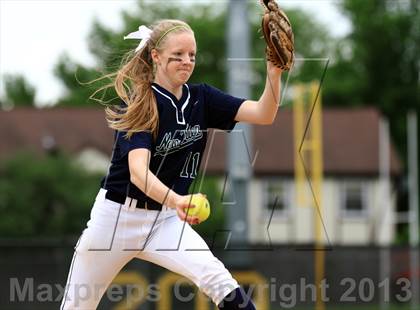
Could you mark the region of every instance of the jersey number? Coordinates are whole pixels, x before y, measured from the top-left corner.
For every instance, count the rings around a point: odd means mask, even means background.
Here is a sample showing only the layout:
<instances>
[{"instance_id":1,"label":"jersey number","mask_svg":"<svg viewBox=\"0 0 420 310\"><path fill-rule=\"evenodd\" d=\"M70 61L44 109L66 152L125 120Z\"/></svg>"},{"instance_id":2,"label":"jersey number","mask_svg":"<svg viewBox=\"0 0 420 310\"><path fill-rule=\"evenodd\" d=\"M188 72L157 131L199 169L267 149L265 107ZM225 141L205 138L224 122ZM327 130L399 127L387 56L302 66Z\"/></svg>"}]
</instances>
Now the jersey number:
<instances>
[{"instance_id":1,"label":"jersey number","mask_svg":"<svg viewBox=\"0 0 420 310\"><path fill-rule=\"evenodd\" d=\"M199 152L194 153L190 152L186 161L180 174L181 177L186 178L191 178L193 179L197 176L198 162L199 164L200 154Z\"/></svg>"}]
</instances>

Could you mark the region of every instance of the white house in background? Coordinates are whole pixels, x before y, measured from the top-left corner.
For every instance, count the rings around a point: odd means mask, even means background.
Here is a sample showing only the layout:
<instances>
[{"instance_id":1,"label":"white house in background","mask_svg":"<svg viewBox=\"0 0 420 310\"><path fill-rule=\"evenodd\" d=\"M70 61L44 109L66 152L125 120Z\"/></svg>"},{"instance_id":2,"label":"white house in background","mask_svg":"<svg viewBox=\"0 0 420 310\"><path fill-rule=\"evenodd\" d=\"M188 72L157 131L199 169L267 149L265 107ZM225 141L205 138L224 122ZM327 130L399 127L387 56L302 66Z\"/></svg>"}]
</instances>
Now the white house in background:
<instances>
[{"instance_id":1,"label":"white house in background","mask_svg":"<svg viewBox=\"0 0 420 310\"><path fill-rule=\"evenodd\" d=\"M392 182L400 173L400 162L391 143L390 150L389 179L380 176L380 154L384 155L380 140L380 129L384 120L377 110L370 108L364 109L323 109L323 156L324 178L322 189L322 208L323 238L326 244L335 245L352 245L389 244L393 240L396 227L393 219L396 208L396 193L392 191ZM272 126L254 126L253 131L253 154L258 153L253 169L254 176L250 181L248 200L248 239L255 243L268 243L267 226L270 220L269 232L272 243L297 243L306 244L315 242L315 218L320 216L313 207L298 207L295 194L294 165L293 112L289 110L281 110ZM218 174L226 172L225 159L224 137L217 134L209 159L208 171Z\"/></svg>"},{"instance_id":2,"label":"white house in background","mask_svg":"<svg viewBox=\"0 0 420 310\"><path fill-rule=\"evenodd\" d=\"M388 181L380 176L380 129L383 119L377 110L369 109L324 109L323 114L323 153L324 181L322 189L322 217L326 243L333 245L355 245L388 244L393 240L395 228L393 217L396 206L396 198ZM248 197L248 236L250 241L256 243L267 243L267 225L271 215L270 236L272 243L300 243L305 244L314 242L314 217L319 215L312 207L297 207L295 194L294 173L294 163L293 118L292 111L281 110L272 126L253 126L253 153L259 152L253 170L254 175L250 182ZM0 112L0 128L3 135L0 141L0 158L10 156L17 150L28 149L41 153L59 150L75 155L77 161L88 170L106 172L112 148L113 132L107 127L103 110L84 108L65 109L63 108L43 109L19 108L8 112ZM225 134L216 134L208 158L206 174L224 176L227 170L226 161ZM391 180L400 175L400 162L391 143L390 152L390 170ZM277 198L277 202L273 214L273 205Z\"/></svg>"}]
</instances>

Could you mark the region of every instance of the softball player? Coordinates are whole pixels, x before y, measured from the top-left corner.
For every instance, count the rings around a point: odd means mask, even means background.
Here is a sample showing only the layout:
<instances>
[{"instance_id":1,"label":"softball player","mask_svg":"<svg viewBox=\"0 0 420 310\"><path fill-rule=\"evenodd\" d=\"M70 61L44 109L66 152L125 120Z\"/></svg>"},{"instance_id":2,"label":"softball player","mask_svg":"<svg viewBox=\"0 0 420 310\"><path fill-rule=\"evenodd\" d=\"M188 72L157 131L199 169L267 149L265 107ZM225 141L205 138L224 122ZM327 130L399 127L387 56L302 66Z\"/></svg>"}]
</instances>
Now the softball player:
<instances>
[{"instance_id":1,"label":"softball player","mask_svg":"<svg viewBox=\"0 0 420 310\"><path fill-rule=\"evenodd\" d=\"M71 264L65 293L60 309L95 309L108 286L121 269L133 258L149 261L188 278L221 309L256 309L252 303L226 268L211 252L205 242L189 225L198 224L198 218L187 215L190 198L188 189L196 175L205 148L208 128L231 130L238 121L256 124L272 124L278 108L281 70L268 63L266 86L259 100L255 101L234 97L206 84L187 84L195 66L196 46L194 34L188 24L178 20L162 20L153 25L150 29L144 26L124 38L141 40L140 44L115 75L115 88L123 103L115 110L107 109L107 119L111 128L115 129L115 141L109 172L103 180L91 212L90 219L77 244Z\"/></svg>"}]
</instances>

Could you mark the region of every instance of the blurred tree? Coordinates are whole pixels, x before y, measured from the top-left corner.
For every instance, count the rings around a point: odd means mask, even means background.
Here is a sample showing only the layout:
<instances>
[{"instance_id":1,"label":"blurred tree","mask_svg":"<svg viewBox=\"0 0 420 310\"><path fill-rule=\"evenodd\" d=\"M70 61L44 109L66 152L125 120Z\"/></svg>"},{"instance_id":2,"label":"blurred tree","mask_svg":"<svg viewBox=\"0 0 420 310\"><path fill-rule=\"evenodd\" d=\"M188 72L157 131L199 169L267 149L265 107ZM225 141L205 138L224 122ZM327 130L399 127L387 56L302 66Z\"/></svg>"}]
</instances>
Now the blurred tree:
<instances>
[{"instance_id":1,"label":"blurred tree","mask_svg":"<svg viewBox=\"0 0 420 310\"><path fill-rule=\"evenodd\" d=\"M12 159L2 161L0 167L0 236L5 237L44 236L57 236L69 234L79 234L85 226L88 219L91 205L99 188L100 176L88 174L78 166L72 163L71 159L63 155L40 157L27 153L15 155Z\"/></svg>"},{"instance_id":2,"label":"blurred tree","mask_svg":"<svg viewBox=\"0 0 420 310\"><path fill-rule=\"evenodd\" d=\"M54 69L54 74L60 79L64 86L65 91L61 98L55 103L62 106L84 106L89 104L88 99L91 94L98 88L104 85L105 81L96 82L91 84L85 83L98 78L98 74L97 70L85 67L71 60L69 56L65 54L61 55L57 64Z\"/></svg>"},{"instance_id":3,"label":"blurred tree","mask_svg":"<svg viewBox=\"0 0 420 310\"><path fill-rule=\"evenodd\" d=\"M35 106L35 88L27 81L23 75L19 74L14 75L10 74L5 74L4 78L5 98L2 99L2 108L6 109L10 109L16 106Z\"/></svg>"},{"instance_id":4,"label":"blurred tree","mask_svg":"<svg viewBox=\"0 0 420 310\"><path fill-rule=\"evenodd\" d=\"M341 104L352 105L373 105L379 108L390 120L393 137L400 151L405 153L405 121L407 110L412 109L420 110L420 85L419 81L420 57L420 22L419 5L416 1L408 2L400 1L396 2L381 0L370 1L356 0L344 0L339 6L343 13L350 18L353 27L352 31L338 49L336 65L328 71L324 91L324 100L327 105Z\"/></svg>"}]
</instances>

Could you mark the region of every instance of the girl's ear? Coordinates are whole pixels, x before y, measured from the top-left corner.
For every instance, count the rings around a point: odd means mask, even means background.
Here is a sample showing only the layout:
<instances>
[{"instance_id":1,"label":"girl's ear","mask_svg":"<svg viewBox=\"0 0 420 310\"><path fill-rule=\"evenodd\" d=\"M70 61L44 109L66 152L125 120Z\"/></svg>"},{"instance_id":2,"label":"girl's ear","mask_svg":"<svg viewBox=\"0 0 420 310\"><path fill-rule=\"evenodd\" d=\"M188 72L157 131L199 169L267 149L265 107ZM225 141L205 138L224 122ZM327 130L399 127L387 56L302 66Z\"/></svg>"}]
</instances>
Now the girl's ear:
<instances>
[{"instance_id":1,"label":"girl's ear","mask_svg":"<svg viewBox=\"0 0 420 310\"><path fill-rule=\"evenodd\" d=\"M158 51L156 49L152 49L151 52L151 56L154 63L157 64L160 62L160 59Z\"/></svg>"}]
</instances>

